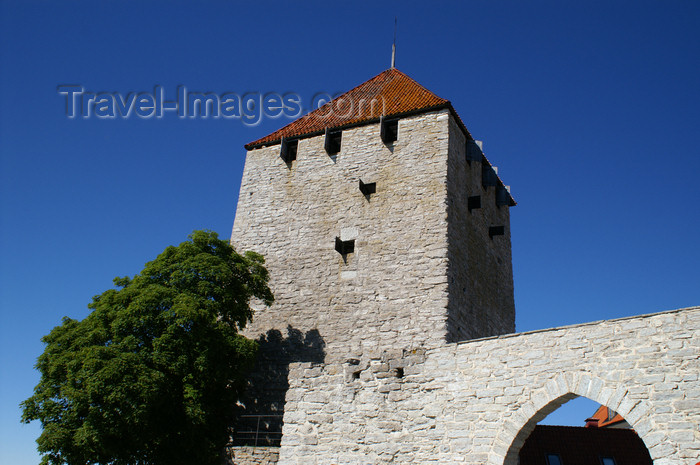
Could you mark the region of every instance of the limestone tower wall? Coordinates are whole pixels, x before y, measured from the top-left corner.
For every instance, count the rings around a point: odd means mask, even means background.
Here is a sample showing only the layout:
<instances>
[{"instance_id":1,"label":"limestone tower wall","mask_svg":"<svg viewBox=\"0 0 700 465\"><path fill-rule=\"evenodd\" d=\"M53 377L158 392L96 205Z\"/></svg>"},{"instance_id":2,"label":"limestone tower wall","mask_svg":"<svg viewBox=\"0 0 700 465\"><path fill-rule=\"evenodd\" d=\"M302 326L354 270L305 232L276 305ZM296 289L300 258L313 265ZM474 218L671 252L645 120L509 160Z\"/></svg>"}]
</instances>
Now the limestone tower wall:
<instances>
[{"instance_id":1,"label":"limestone tower wall","mask_svg":"<svg viewBox=\"0 0 700 465\"><path fill-rule=\"evenodd\" d=\"M358 357L367 351L440 345L445 342L514 332L514 314L508 205L496 206L496 186L484 186L482 161L466 161L467 139L448 108L398 119L398 140L388 144L381 140L379 122L342 130L341 150L331 157L324 148L325 134L298 140L296 159L288 163L280 157L280 144L248 151L231 241L238 250L253 250L265 256L276 301L271 308L259 307L246 334L252 338L276 328L284 336L290 328L305 334L312 330L324 342L326 358L341 360ZM354 241L352 253L342 254L336 250L336 241ZM359 189L360 181L366 184L376 183L375 192L365 196ZM469 209L468 197L480 197L480 206Z\"/></svg>"}]
</instances>

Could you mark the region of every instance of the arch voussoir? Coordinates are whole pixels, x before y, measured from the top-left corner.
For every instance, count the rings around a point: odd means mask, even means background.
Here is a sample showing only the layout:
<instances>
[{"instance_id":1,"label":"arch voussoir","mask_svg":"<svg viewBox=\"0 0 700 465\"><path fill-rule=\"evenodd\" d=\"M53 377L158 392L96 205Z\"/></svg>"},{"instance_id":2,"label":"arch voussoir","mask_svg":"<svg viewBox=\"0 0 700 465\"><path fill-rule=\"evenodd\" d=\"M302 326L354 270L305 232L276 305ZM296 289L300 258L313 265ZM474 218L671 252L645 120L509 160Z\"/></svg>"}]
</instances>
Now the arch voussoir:
<instances>
[{"instance_id":1,"label":"arch voussoir","mask_svg":"<svg viewBox=\"0 0 700 465\"><path fill-rule=\"evenodd\" d=\"M649 417L653 407L646 400L630 396L628 389L621 385L616 385L588 372L570 372L557 375L529 393L528 399L522 403L518 413L505 420L499 436L494 442L494 447L502 448L501 444L507 444L505 458L500 459L496 457L489 465L508 465L516 463L518 452L537 423L566 402L576 397L585 397L614 409L633 426L649 450L653 459L662 459L676 452L673 446L668 443L666 435L653 434L653 425Z\"/></svg>"}]
</instances>

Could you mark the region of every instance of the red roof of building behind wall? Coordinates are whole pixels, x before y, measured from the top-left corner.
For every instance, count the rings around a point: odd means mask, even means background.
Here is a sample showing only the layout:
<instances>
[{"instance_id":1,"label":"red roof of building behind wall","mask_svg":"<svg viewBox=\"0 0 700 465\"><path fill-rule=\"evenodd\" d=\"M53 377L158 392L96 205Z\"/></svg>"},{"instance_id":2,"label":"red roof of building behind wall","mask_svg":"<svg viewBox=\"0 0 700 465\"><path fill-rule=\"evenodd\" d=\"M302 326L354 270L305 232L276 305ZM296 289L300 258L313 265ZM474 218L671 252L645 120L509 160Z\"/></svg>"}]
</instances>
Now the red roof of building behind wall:
<instances>
[{"instance_id":1,"label":"red roof of building behind wall","mask_svg":"<svg viewBox=\"0 0 700 465\"><path fill-rule=\"evenodd\" d=\"M391 68L363 83L304 116L276 131L245 146L248 150L262 146L279 143L282 138L298 138L323 133L326 129L341 128L376 121L382 116L396 116L444 108L450 108L463 130L469 134L448 100L440 98L397 69Z\"/></svg>"},{"instance_id":2,"label":"red roof of building behind wall","mask_svg":"<svg viewBox=\"0 0 700 465\"><path fill-rule=\"evenodd\" d=\"M621 415L605 406L600 406L597 410L591 417L593 419L597 419L598 421L597 427L607 427L621 423L625 421L625 420Z\"/></svg>"}]
</instances>

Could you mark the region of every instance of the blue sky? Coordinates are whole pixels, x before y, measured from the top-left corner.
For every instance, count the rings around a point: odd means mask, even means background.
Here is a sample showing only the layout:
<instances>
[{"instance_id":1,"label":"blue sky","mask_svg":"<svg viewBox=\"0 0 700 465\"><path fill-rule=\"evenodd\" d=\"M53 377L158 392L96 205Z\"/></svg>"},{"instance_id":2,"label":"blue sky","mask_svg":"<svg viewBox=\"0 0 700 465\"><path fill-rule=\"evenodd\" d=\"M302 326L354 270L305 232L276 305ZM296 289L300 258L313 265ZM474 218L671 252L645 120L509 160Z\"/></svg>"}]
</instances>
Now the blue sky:
<instances>
[{"instance_id":1,"label":"blue sky","mask_svg":"<svg viewBox=\"0 0 700 465\"><path fill-rule=\"evenodd\" d=\"M19 402L28 397L39 377L32 367L43 346L39 340L65 316L84 318L90 298L110 287L113 276L133 275L167 245L179 243L194 229L213 229L224 237L230 236L245 153L243 145L289 122L285 118L265 119L255 127L230 119L181 119L172 113L160 118L67 118L58 85L75 83L93 92L150 92L159 84L170 98L179 84L197 92L297 92L307 104L316 92L342 93L389 67L394 16L398 16L397 67L454 105L475 138L484 140L484 150L520 204L511 210L517 329L522 331L700 305L699 247L700 147L700 3L688 1L380 2L259 2L248 4L229 1L1 1L0 15L0 463L22 465L38 463L34 442L40 426L19 424ZM568 416L580 424L594 406L586 404Z\"/></svg>"}]
</instances>

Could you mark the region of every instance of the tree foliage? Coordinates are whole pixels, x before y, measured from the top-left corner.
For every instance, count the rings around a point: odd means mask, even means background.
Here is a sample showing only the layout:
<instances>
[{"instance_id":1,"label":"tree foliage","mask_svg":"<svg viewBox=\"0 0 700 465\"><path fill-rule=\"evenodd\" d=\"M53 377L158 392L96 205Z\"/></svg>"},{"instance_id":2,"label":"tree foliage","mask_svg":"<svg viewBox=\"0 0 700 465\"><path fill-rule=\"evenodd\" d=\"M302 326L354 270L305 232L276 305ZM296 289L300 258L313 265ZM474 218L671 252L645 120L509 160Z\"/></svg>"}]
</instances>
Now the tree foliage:
<instances>
[{"instance_id":1,"label":"tree foliage","mask_svg":"<svg viewBox=\"0 0 700 465\"><path fill-rule=\"evenodd\" d=\"M82 322L67 318L42 339L46 346L36 365L42 376L31 397L22 403L23 421L40 420L44 430L37 441L43 464L162 465L192 464L203 465L219 463L222 449L228 439L234 404L241 393L247 372L253 365L257 344L237 333L253 318L249 302L254 296L269 305L273 301L263 257L251 251L241 255L213 232L195 231L181 245L168 247L133 278L115 278L116 289L111 289L94 298L88 306L92 311Z\"/></svg>"}]
</instances>

